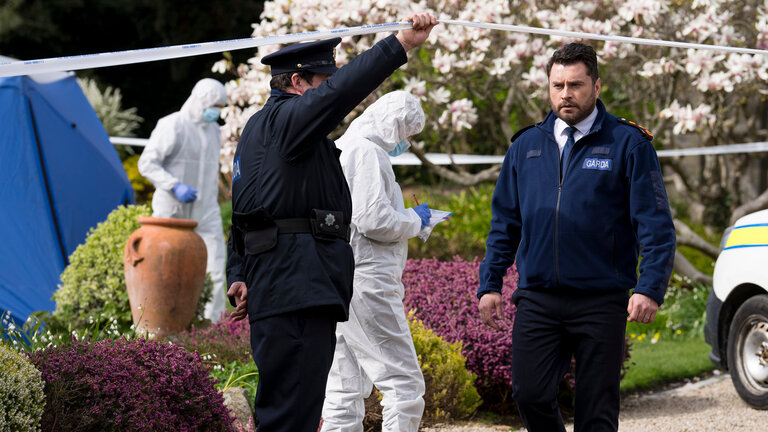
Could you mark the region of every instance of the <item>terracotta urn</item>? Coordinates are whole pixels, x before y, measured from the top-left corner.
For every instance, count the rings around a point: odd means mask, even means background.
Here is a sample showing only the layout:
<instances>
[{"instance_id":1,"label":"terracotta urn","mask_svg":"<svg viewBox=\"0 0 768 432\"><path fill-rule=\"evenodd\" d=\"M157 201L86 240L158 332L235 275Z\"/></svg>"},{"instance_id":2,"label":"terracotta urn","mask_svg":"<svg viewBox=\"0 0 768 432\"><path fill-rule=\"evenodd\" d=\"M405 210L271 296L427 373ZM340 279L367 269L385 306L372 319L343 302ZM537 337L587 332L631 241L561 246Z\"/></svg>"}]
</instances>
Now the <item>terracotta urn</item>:
<instances>
[{"instance_id":1,"label":"terracotta urn","mask_svg":"<svg viewBox=\"0 0 768 432\"><path fill-rule=\"evenodd\" d=\"M137 332L148 332L156 337L162 337L170 333L179 332L188 328L194 316L205 278L207 255L206 247L201 237L192 230L198 225L196 221L183 219L148 217L142 217L137 220L142 226L131 234L126 244L124 252L124 269L133 322L137 325Z\"/></svg>"}]
</instances>

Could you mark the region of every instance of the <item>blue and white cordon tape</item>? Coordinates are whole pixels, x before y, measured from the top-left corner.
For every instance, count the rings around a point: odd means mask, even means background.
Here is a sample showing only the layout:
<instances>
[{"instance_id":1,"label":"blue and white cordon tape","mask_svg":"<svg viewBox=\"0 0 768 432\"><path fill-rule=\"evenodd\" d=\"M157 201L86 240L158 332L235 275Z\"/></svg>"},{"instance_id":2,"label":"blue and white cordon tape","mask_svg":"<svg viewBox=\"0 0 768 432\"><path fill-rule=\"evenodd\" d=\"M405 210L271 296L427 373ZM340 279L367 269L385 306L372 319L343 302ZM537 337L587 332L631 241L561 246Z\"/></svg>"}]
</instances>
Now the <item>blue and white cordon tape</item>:
<instances>
[{"instance_id":1,"label":"blue and white cordon tape","mask_svg":"<svg viewBox=\"0 0 768 432\"><path fill-rule=\"evenodd\" d=\"M336 37L341 37L393 31L410 28L410 22L395 22L329 30L298 33L193 44L131 50L12 62L0 62L0 77L86 69L162 60L250 48L268 45L292 43ZM759 55L768 54L766 50L639 38L570 31L504 24L488 23L469 21L441 19L439 23L487 29L573 38L608 41L645 45Z\"/></svg>"}]
</instances>

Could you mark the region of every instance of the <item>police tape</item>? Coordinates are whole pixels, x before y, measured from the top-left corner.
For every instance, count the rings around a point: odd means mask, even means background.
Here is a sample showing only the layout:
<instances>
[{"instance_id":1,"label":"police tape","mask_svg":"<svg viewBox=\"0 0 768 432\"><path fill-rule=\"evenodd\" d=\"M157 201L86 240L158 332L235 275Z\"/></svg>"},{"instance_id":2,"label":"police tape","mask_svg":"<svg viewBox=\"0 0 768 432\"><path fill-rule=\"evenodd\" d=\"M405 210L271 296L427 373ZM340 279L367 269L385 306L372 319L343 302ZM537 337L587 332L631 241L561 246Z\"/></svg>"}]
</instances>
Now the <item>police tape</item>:
<instances>
[{"instance_id":1,"label":"police tape","mask_svg":"<svg viewBox=\"0 0 768 432\"><path fill-rule=\"evenodd\" d=\"M0 62L0 77L35 74L87 69L155 61L194 56L271 45L293 43L336 37L353 36L405 29L412 27L410 22L395 22L389 23L368 25L324 31L314 31L281 35L272 35L255 38L249 38L141 49L31 60L10 62Z\"/></svg>"},{"instance_id":2,"label":"police tape","mask_svg":"<svg viewBox=\"0 0 768 432\"><path fill-rule=\"evenodd\" d=\"M663 150L657 150L658 158L672 157L714 155L768 152L768 142L753 142L755 143L735 144L705 147ZM482 155L460 154L426 153L425 157L434 165L477 165L498 164L503 163L504 155ZM148 139L140 138L110 137L111 142L115 145L125 145L141 147L146 146ZM391 158L393 165L406 165L413 166L423 164L413 153L405 153L397 157Z\"/></svg>"},{"instance_id":3,"label":"police tape","mask_svg":"<svg viewBox=\"0 0 768 432\"><path fill-rule=\"evenodd\" d=\"M591 33L551 29L505 24L488 23L469 21L441 19L439 22L447 24L452 24L494 30L554 36L579 39L597 40L631 44L690 49L701 50L708 50L721 52L736 53L759 55L768 55L768 50L704 44L662 40Z\"/></svg>"},{"instance_id":4,"label":"police tape","mask_svg":"<svg viewBox=\"0 0 768 432\"><path fill-rule=\"evenodd\" d=\"M0 77L86 69L163 60L277 44L294 43L333 37L341 37L407 29L412 25L408 22L394 22L328 30L259 37L151 48L32 60L9 62L0 62ZM551 29L504 24L445 19L440 19L439 23L487 29L581 39L597 40L644 45L759 55L767 55L768 51L758 49L650 39Z\"/></svg>"}]
</instances>

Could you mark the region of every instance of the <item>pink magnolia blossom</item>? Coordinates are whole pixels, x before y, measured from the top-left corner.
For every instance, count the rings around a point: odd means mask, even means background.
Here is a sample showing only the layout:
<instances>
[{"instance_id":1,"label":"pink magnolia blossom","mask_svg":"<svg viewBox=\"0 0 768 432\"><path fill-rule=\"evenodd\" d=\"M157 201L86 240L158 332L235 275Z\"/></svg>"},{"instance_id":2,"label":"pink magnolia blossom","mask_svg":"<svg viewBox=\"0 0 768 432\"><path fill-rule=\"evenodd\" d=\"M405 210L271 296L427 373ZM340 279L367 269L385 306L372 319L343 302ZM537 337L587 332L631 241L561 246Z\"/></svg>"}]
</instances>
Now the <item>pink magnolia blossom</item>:
<instances>
[{"instance_id":1,"label":"pink magnolia blossom","mask_svg":"<svg viewBox=\"0 0 768 432\"><path fill-rule=\"evenodd\" d=\"M409 77L404 79L404 83L405 85L404 90L413 94L423 101L426 97L427 90L426 86L426 82L415 77Z\"/></svg>"},{"instance_id":2,"label":"pink magnolia blossom","mask_svg":"<svg viewBox=\"0 0 768 432\"><path fill-rule=\"evenodd\" d=\"M682 107L676 99L669 107L661 111L659 116L673 119L676 123L673 129L673 133L677 135L689 132L694 132L706 126L711 127L715 121L715 116L712 112L712 107L705 104L700 105L693 110L690 104Z\"/></svg>"},{"instance_id":3,"label":"pink magnolia blossom","mask_svg":"<svg viewBox=\"0 0 768 432\"><path fill-rule=\"evenodd\" d=\"M465 128L470 130L472 126L477 120L477 111L471 100L466 98L454 101L449 105L449 109L443 112L438 121L442 125L450 125L454 131L459 132Z\"/></svg>"}]
</instances>

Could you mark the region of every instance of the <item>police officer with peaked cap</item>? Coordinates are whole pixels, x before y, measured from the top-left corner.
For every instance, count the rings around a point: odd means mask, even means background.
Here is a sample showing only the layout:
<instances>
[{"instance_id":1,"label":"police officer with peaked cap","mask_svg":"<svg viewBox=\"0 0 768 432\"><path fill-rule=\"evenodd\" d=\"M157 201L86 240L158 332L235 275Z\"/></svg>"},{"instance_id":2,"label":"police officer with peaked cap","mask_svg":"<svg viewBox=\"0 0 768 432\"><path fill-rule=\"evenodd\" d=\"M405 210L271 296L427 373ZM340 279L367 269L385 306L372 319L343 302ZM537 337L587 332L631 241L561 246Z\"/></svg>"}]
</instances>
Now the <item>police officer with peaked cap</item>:
<instances>
[{"instance_id":1,"label":"police officer with peaked cap","mask_svg":"<svg viewBox=\"0 0 768 432\"><path fill-rule=\"evenodd\" d=\"M260 374L255 406L260 432L288 431L292 432L315 431L318 427L327 377L334 353L336 322L347 320L354 268L354 257L348 241L352 199L339 162L340 151L327 136L351 111L407 60L406 51L423 44L437 22L432 14L411 14L412 28L387 37L337 70L333 54L339 38L289 46L263 58L261 62L271 67L271 95L261 110L251 117L244 128L235 153L232 185L233 207L233 227L229 238L227 271L230 301L236 307L232 319L250 318L252 355Z\"/></svg>"}]
</instances>

